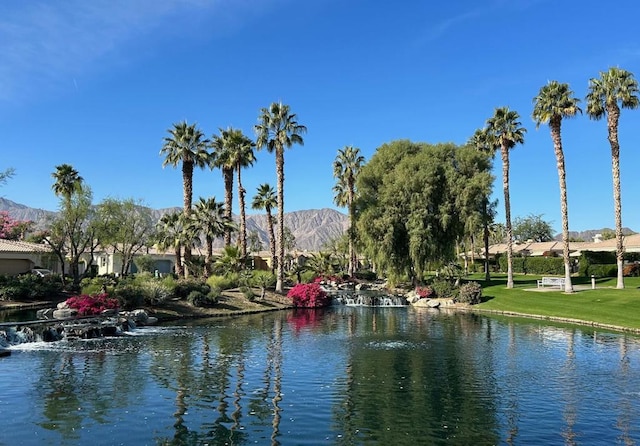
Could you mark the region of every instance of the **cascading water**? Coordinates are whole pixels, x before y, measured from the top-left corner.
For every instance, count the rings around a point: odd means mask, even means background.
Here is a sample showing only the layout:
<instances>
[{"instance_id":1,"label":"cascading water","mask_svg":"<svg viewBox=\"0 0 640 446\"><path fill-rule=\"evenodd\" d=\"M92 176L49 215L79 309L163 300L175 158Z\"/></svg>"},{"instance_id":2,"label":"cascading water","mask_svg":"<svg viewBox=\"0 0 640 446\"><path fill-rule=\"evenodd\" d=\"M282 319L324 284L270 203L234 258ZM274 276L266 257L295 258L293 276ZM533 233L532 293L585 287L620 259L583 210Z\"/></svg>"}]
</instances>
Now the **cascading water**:
<instances>
[{"instance_id":1,"label":"cascading water","mask_svg":"<svg viewBox=\"0 0 640 446\"><path fill-rule=\"evenodd\" d=\"M333 298L333 302L337 304L349 306L387 307L403 307L408 305L405 297L385 294L378 291L346 290L338 290L336 291L327 291Z\"/></svg>"}]
</instances>

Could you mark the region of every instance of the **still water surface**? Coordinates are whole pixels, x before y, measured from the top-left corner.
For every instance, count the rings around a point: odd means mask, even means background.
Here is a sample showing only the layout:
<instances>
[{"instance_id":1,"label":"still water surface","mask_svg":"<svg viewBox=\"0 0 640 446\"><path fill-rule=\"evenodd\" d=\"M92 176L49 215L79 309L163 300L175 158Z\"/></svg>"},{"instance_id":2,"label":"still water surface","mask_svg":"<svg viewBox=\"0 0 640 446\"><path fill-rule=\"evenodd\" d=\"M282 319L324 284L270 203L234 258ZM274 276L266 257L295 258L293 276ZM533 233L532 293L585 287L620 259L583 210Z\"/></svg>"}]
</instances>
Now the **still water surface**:
<instances>
[{"instance_id":1,"label":"still water surface","mask_svg":"<svg viewBox=\"0 0 640 446\"><path fill-rule=\"evenodd\" d=\"M139 330L133 335L101 340L27 344L14 348L11 357L0 359L0 445L250 445L446 445L519 445L640 444L640 341L637 337L497 318L424 309L335 307L327 310L286 311Z\"/></svg>"}]
</instances>

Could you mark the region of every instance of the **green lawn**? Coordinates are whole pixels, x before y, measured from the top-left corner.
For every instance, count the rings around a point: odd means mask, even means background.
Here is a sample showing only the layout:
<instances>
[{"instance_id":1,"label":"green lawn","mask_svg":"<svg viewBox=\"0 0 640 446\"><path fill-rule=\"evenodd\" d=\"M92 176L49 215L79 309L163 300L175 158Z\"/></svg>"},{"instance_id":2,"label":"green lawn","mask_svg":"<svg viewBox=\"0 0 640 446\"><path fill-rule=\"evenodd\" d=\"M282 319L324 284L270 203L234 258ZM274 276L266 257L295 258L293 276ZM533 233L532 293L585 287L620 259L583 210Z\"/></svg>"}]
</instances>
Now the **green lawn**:
<instances>
[{"instance_id":1,"label":"green lawn","mask_svg":"<svg viewBox=\"0 0 640 446\"><path fill-rule=\"evenodd\" d=\"M526 290L537 288L536 281L541 276L521 275L514 275L514 289L506 289L506 275L492 274L492 281L486 282L483 275L473 275L468 279L478 281L483 287L483 302L475 307L479 309L568 319L590 322L640 331L640 277L625 277L625 290L615 290L616 279L596 279L596 289L590 289L591 282L589 278L572 278L572 284L589 286L584 290L578 290L572 294L566 294L561 291L551 291L539 292Z\"/></svg>"}]
</instances>

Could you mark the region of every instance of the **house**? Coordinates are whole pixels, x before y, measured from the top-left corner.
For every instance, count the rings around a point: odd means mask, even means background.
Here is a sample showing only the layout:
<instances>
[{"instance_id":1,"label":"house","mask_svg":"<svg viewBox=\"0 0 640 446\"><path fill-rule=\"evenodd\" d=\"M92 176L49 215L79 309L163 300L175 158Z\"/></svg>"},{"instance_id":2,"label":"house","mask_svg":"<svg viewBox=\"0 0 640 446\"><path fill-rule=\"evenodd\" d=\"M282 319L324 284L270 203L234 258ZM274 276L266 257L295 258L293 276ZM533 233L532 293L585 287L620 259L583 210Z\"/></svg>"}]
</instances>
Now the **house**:
<instances>
[{"instance_id":1,"label":"house","mask_svg":"<svg viewBox=\"0 0 640 446\"><path fill-rule=\"evenodd\" d=\"M45 244L38 244L21 241L17 241L0 239L0 274L16 275L27 272L36 267L45 268L55 272L61 272L59 261L49 246Z\"/></svg>"}]
</instances>

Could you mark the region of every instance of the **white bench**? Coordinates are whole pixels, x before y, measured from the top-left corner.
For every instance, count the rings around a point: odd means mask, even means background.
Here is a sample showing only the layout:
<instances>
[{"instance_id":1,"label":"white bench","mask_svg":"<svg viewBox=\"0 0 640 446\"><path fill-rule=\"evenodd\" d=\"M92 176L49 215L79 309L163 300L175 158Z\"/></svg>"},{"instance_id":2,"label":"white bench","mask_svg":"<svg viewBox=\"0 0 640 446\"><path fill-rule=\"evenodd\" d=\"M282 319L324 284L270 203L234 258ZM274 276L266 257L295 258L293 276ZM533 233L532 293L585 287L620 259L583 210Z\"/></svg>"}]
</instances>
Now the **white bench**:
<instances>
[{"instance_id":1,"label":"white bench","mask_svg":"<svg viewBox=\"0 0 640 446\"><path fill-rule=\"evenodd\" d=\"M537 281L537 286L538 288L542 288L546 286L556 287L560 288L564 288L565 282L565 278L557 277L542 277L542 279Z\"/></svg>"}]
</instances>

